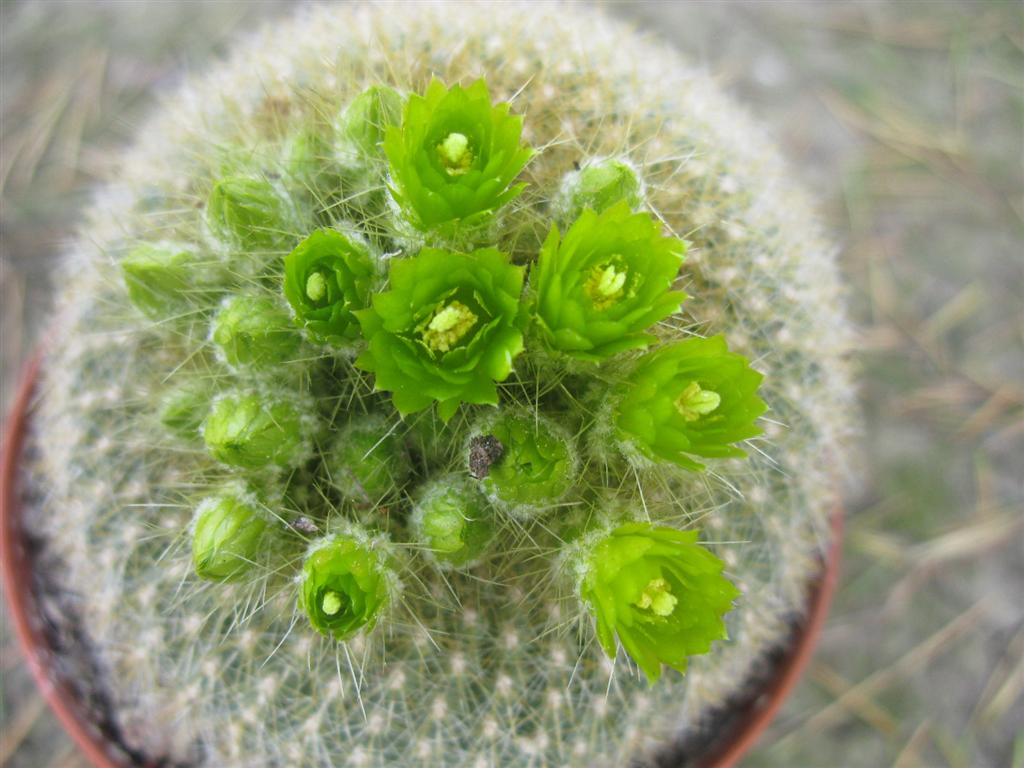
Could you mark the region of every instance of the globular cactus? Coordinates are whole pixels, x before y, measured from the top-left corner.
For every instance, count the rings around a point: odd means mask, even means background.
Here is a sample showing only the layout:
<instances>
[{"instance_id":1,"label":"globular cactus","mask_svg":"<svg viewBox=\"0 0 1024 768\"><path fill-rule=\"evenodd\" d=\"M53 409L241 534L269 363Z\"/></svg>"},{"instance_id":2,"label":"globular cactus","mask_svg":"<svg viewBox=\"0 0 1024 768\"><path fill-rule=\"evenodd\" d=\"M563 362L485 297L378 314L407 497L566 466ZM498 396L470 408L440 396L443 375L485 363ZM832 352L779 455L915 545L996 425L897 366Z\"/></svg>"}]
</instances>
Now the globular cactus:
<instances>
[{"instance_id":1,"label":"globular cactus","mask_svg":"<svg viewBox=\"0 0 1024 768\"><path fill-rule=\"evenodd\" d=\"M832 254L789 176L751 121L670 51L593 12L545 4L417 4L407 14L389 6L313 8L250 38L210 76L189 83L144 125L112 184L103 189L62 272L35 423L39 502L29 523L66 570L49 588L81 633L123 747L137 754L202 765L616 765L653 759L681 733L707 728L711 714L744 690L799 616L826 542L853 397L842 357L849 339Z\"/></svg>"}]
</instances>

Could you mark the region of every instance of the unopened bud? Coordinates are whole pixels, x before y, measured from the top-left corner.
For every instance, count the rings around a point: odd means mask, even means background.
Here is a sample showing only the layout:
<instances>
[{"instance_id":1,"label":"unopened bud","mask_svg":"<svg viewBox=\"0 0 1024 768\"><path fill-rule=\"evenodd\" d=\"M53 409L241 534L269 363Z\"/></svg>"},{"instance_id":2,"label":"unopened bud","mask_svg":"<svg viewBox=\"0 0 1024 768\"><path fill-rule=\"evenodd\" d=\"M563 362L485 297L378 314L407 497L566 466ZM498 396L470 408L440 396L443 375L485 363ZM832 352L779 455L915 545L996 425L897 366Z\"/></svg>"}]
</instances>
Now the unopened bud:
<instances>
[{"instance_id":1,"label":"unopened bud","mask_svg":"<svg viewBox=\"0 0 1024 768\"><path fill-rule=\"evenodd\" d=\"M523 515L528 515L557 503L567 492L576 480L578 459L571 437L554 421L528 413L505 412L486 420L477 427L477 433L494 438L503 448L499 458L489 465L487 474L481 481L481 485L491 498L505 508ZM468 460L472 463L474 446L480 442L470 439Z\"/></svg>"},{"instance_id":2,"label":"unopened bud","mask_svg":"<svg viewBox=\"0 0 1024 768\"><path fill-rule=\"evenodd\" d=\"M440 564L456 567L466 567L483 554L495 531L488 503L476 484L454 475L434 480L424 489L422 497L413 510L411 521L415 537Z\"/></svg>"},{"instance_id":3,"label":"unopened bud","mask_svg":"<svg viewBox=\"0 0 1024 768\"><path fill-rule=\"evenodd\" d=\"M165 244L141 244L134 249L120 262L129 298L138 309L152 319L163 319L188 311L190 307L190 293L194 284L194 255L181 247Z\"/></svg>"},{"instance_id":4,"label":"unopened bud","mask_svg":"<svg viewBox=\"0 0 1024 768\"><path fill-rule=\"evenodd\" d=\"M196 573L200 578L217 581L235 581L244 577L258 561L267 546L268 523L254 499L245 494L230 491L202 501L195 512L192 548L193 563Z\"/></svg>"},{"instance_id":5,"label":"unopened bud","mask_svg":"<svg viewBox=\"0 0 1024 768\"><path fill-rule=\"evenodd\" d=\"M298 408L291 402L283 399L269 398L254 394L235 394L225 395L216 401L203 426L203 436L208 449L213 458L230 465L250 469L256 469L269 465L294 466L302 459L305 447L303 418Z\"/></svg>"},{"instance_id":6,"label":"unopened bud","mask_svg":"<svg viewBox=\"0 0 1024 768\"><path fill-rule=\"evenodd\" d=\"M186 439L196 437L204 419L210 409L211 391L204 383L191 383L169 390L162 399L159 410L159 418L162 425L175 434Z\"/></svg>"},{"instance_id":7,"label":"unopened bud","mask_svg":"<svg viewBox=\"0 0 1024 768\"><path fill-rule=\"evenodd\" d=\"M215 184L208 199L206 215L208 224L214 235L235 248L247 251L279 250L289 247L294 238L294 225L288 204L281 196L270 181L262 178L239 176L231 176L222 179Z\"/></svg>"},{"instance_id":8,"label":"unopened bud","mask_svg":"<svg viewBox=\"0 0 1024 768\"><path fill-rule=\"evenodd\" d=\"M261 367L294 360L301 344L301 337L286 309L276 301L268 297L239 295L229 298L223 305L213 321L212 339L222 351L225 359L230 365Z\"/></svg>"},{"instance_id":9,"label":"unopened bud","mask_svg":"<svg viewBox=\"0 0 1024 768\"><path fill-rule=\"evenodd\" d=\"M356 96L341 115L338 125L338 136L344 150L361 160L377 158L382 158L381 144L387 125L397 125L401 118L403 100L396 90L386 86L374 85Z\"/></svg>"},{"instance_id":10,"label":"unopened bud","mask_svg":"<svg viewBox=\"0 0 1024 768\"><path fill-rule=\"evenodd\" d=\"M640 179L632 165L620 159L609 158L589 162L580 169L565 176L555 205L567 222L576 219L583 210L588 208L600 213L620 201L625 200L630 208L635 209L640 205L643 199Z\"/></svg>"},{"instance_id":11,"label":"unopened bud","mask_svg":"<svg viewBox=\"0 0 1024 768\"><path fill-rule=\"evenodd\" d=\"M409 466L404 447L383 416L372 415L355 420L342 429L325 460L332 484L348 499L362 505L375 505L400 491L407 478Z\"/></svg>"}]
</instances>

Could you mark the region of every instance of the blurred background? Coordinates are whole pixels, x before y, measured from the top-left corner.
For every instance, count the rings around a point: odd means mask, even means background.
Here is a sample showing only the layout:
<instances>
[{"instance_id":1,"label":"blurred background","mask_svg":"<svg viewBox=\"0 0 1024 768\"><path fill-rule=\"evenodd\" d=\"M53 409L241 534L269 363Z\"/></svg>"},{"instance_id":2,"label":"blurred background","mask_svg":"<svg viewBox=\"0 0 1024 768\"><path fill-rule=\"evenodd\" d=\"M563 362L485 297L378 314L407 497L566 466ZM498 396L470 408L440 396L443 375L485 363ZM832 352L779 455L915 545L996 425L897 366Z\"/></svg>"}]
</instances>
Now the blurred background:
<instances>
[{"instance_id":1,"label":"blurred background","mask_svg":"<svg viewBox=\"0 0 1024 768\"><path fill-rule=\"evenodd\" d=\"M840 589L820 646L803 682L746 766L949 766L953 768L1024 766L1024 2L667 2L607 4L607 10L673 43L762 121L787 156L793 173L813 192L837 244L858 334L856 351L864 422L856 482L847 500L848 530ZM1 1L0 6L0 284L3 402L6 411L19 369L45 321L50 285L60 280L56 258L75 227L93 184L105 178L108 157L127 141L153 102L187 73L202 69L224 52L235 34L293 9L292 2ZM0 634L0 766L85 766L35 691L5 616Z\"/></svg>"}]
</instances>

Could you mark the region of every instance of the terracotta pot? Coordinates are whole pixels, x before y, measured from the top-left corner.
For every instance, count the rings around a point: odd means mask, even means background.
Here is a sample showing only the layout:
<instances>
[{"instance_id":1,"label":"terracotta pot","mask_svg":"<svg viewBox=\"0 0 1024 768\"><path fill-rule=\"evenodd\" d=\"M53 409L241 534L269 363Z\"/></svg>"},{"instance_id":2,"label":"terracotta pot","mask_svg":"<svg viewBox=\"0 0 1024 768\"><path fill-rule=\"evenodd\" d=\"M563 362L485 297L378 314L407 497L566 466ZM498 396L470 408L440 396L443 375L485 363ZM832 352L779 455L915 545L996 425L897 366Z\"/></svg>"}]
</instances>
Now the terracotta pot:
<instances>
[{"instance_id":1,"label":"terracotta pot","mask_svg":"<svg viewBox=\"0 0 1024 768\"><path fill-rule=\"evenodd\" d=\"M43 632L43 626L31 587L32 554L26 545L21 526L22 507L19 486L20 458L31 414L31 402L40 362L38 353L26 367L5 425L0 473L0 567L7 602L24 656L41 693L68 733L89 760L98 768L117 768L123 764L118 747L100 725L91 721L75 694L56 674L52 651ZM809 590L806 620L794 629L793 642L777 662L762 689L730 716L730 726L709 745L707 754L696 763L702 768L732 768L752 748L779 710L798 680L810 659L821 632L838 578L843 526L842 509L837 509L832 516L832 539L820 580Z\"/></svg>"}]
</instances>

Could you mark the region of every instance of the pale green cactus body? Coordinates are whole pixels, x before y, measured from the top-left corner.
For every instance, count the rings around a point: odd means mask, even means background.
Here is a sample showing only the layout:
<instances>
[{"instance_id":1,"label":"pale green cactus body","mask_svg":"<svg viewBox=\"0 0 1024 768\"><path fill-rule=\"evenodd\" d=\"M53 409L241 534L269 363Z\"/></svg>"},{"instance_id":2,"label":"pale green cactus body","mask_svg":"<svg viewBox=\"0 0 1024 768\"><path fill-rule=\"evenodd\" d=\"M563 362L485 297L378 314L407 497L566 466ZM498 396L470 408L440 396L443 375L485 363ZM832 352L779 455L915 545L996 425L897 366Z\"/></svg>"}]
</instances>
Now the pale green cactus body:
<instances>
[{"instance_id":1,"label":"pale green cactus body","mask_svg":"<svg viewBox=\"0 0 1024 768\"><path fill-rule=\"evenodd\" d=\"M831 246L823 240L804 199L756 127L675 53L587 10L536 4L422 4L411 14L345 6L312 8L253 37L212 77L191 82L144 127L116 182L101 197L68 261L37 413L38 485L46 497L28 523L67 568L61 583L89 585L72 596L124 745L154 757L209 766L616 765L646 759L738 694L768 654L786 640L825 547L853 394L842 358L849 340ZM495 229L436 245L462 252L492 248L507 255L500 272L527 272L550 230L567 175L599 158L624 158L638 176L640 205L622 185L628 207L654 214L669 236L690 241L679 285L689 296L681 310L640 331L655 336L648 353L693 336L722 336L766 377L758 392L770 409L747 459L710 457L706 474L640 463L622 453L636 422L617 423L614 399L601 396L647 352L629 349L585 369L538 358L510 320L503 351L469 392L442 367L426 382L452 403L445 426L428 391L404 391L401 420L389 389L374 392L375 376L328 344L304 344L285 365L224 364L208 334L220 297L250 293L280 302L284 258L315 229L359 223L381 273L416 254L400 205L388 205L385 152L375 162L345 163L360 139L338 146L346 107L373 85L421 95L434 77L467 87L484 75L492 98L523 119L523 141L538 150L516 179L501 177L482 207ZM634 521L699 537L741 595L707 654L688 658L686 677L665 668L652 688L629 654L600 637L587 597L600 592L564 551L562 538L617 528L607 509ZM442 568L424 549L457 551L455 518L408 522L429 481L452 475L487 491L468 471L466 450L476 422L493 404L553 422L572 443L572 488L522 516L494 509L487 541L467 564ZM269 526L288 547L229 586L205 581L194 575L188 523L197 504L234 481L251 483L281 522ZM116 259L142 242L174 242L221 260L215 292L172 312L197 313L196 323L163 322L135 311ZM384 475L378 498L355 500L329 479L340 433L373 413L377 440L351 442L362 458L382 447L408 471ZM431 298L430 314L410 323L409 339L440 358L473 333L468 315L477 307L461 295ZM692 430L728 406L728 390L684 380L662 406L676 410L680 431ZM306 555L340 539L355 542L311 604L327 634L314 631L299 597ZM653 570L643 585L630 585L626 603L651 621L675 621L682 590ZM430 146L450 183L471 187L475 147L471 133L453 127ZM610 306L625 283L611 260L592 276L591 294ZM199 393L181 407L173 441L159 420L170 389ZM257 119L268 100L289 105L271 125ZM311 304L323 303L312 271L300 287ZM669 647L643 663L656 676L657 659L685 666ZM349 342L350 320L327 330ZM211 412L196 430L203 392ZM483 446L481 467L501 461ZM154 188L167 207L153 216ZM237 164L260 148L253 168Z\"/></svg>"}]
</instances>

